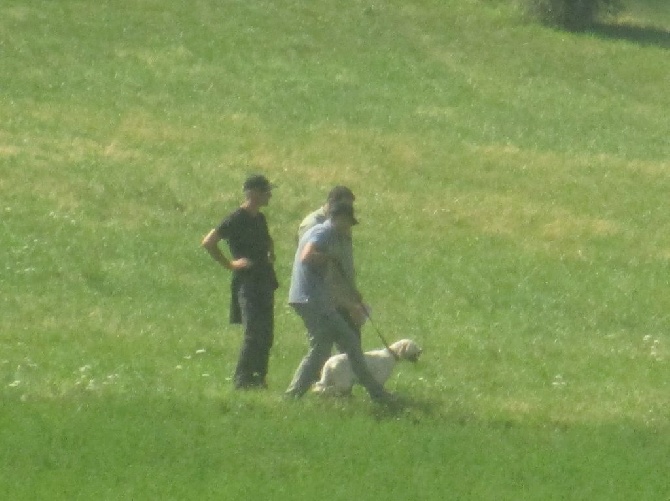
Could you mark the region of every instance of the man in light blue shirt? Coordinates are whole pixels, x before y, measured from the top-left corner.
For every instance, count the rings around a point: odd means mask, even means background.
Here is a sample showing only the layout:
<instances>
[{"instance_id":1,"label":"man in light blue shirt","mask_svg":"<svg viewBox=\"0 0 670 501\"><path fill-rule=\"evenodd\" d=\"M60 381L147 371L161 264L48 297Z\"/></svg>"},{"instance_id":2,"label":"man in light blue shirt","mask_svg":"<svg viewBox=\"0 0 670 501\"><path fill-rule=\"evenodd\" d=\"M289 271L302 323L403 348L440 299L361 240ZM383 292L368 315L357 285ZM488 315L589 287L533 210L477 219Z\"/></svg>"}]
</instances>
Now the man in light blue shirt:
<instances>
[{"instance_id":1,"label":"man in light blue shirt","mask_svg":"<svg viewBox=\"0 0 670 501\"><path fill-rule=\"evenodd\" d=\"M326 272L326 281L332 292L335 305L338 310L355 330L360 342L361 328L366 319L365 313L360 308L362 300L356 289L356 280L353 255L353 245L350 231L335 240L330 250L331 254L339 260L339 269L335 268L334 264L330 263ZM337 185L330 190L324 205L304 218L298 229L298 242L305 233L316 225L324 223L328 218L332 206L339 203L344 203L353 206L355 200L355 196L351 189L343 185Z\"/></svg>"},{"instance_id":2,"label":"man in light blue shirt","mask_svg":"<svg viewBox=\"0 0 670 501\"><path fill-rule=\"evenodd\" d=\"M324 223L315 226L306 232L300 240L294 260L289 296L289 303L301 317L308 331L309 350L301 362L286 392L287 396L301 397L319 377L321 369L330 355L333 343L348 356L355 375L374 400L387 400L392 397L371 375L366 365L357 334L344 317L336 308L332 291L326 280L328 265L333 263L335 268L345 270L354 263L335 262L334 251L344 238L350 238L351 227L357 223L352 205L344 203L336 203L330 208L329 217Z\"/></svg>"}]
</instances>

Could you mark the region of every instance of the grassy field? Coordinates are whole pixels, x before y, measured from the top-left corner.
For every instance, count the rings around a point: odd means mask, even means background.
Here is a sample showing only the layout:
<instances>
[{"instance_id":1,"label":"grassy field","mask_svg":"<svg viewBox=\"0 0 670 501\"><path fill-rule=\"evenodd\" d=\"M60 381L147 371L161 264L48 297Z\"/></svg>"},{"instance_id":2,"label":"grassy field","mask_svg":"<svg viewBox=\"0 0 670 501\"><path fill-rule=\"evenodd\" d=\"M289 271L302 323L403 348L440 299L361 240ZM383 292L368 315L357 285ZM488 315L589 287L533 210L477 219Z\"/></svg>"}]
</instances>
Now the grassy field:
<instances>
[{"instance_id":1,"label":"grassy field","mask_svg":"<svg viewBox=\"0 0 670 501\"><path fill-rule=\"evenodd\" d=\"M0 7L0 496L4 499L175 499L647 500L670 500L667 468L670 463L670 161L670 15L663 0L631 1L616 23L585 33L566 33L533 25L513 3L495 0L309 1L5 0ZM348 184L357 194L356 256L360 286L375 312L375 323L390 340L410 336L425 348L420 364L399 366L387 386L406 402L396 410L377 407L359 389L348 401L307 397L289 404L280 398L306 348L302 324L285 303L298 222L338 183ZM277 247L280 282L268 392L236 393L231 383L241 331L227 323L229 275L214 264L199 246L202 236L241 201L241 181L252 171L262 171L280 185L266 211ZM372 328L364 331L365 348L380 346Z\"/></svg>"}]
</instances>

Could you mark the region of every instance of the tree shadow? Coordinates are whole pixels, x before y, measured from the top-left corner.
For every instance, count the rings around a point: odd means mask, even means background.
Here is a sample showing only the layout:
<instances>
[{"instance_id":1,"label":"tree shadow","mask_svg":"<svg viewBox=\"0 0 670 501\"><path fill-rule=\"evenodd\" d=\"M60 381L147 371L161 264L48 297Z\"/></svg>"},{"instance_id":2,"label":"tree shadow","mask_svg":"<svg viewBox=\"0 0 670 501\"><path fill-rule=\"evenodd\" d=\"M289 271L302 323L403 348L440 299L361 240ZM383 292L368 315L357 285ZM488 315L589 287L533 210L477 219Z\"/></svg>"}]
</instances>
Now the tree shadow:
<instances>
[{"instance_id":1,"label":"tree shadow","mask_svg":"<svg viewBox=\"0 0 670 501\"><path fill-rule=\"evenodd\" d=\"M664 49L670 49L670 30L658 27L650 26L640 26L629 24L611 24L597 23L584 31L603 38L619 40L624 40L644 46L655 46Z\"/></svg>"}]
</instances>

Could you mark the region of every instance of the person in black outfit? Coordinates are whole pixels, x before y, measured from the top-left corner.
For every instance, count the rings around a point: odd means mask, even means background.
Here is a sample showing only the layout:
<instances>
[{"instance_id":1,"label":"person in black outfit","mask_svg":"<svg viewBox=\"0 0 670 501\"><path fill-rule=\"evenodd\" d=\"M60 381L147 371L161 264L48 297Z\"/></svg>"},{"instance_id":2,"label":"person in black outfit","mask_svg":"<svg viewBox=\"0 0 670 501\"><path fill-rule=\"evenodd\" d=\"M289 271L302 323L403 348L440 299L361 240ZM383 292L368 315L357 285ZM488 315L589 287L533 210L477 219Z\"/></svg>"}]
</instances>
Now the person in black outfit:
<instances>
[{"instance_id":1,"label":"person in black outfit","mask_svg":"<svg viewBox=\"0 0 670 501\"><path fill-rule=\"evenodd\" d=\"M232 272L230 322L234 324L242 324L244 328L244 339L242 344L234 377L235 389L267 388L266 378L268 370L269 351L273 343L274 333L274 293L278 286L274 266L274 248L265 217L260 208L268 205L272 192L273 185L263 175L252 175L244 183L245 200L239 208L230 214L204 237L202 244L213 259ZM227 259L218 246L220 240L227 240L232 259Z\"/></svg>"}]
</instances>

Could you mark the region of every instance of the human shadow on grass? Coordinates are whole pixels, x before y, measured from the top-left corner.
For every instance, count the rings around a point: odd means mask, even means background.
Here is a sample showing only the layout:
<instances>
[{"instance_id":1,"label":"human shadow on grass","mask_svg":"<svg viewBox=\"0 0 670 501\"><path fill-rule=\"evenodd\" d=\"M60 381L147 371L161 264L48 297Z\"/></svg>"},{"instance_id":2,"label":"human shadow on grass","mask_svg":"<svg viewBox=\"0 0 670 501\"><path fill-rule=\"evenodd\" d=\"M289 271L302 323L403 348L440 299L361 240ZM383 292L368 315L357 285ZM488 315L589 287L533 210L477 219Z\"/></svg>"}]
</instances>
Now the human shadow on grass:
<instances>
[{"instance_id":1,"label":"human shadow on grass","mask_svg":"<svg viewBox=\"0 0 670 501\"><path fill-rule=\"evenodd\" d=\"M644 46L655 46L664 49L670 49L670 30L658 27L650 26L640 26L629 24L610 24L598 23L584 30L587 33L603 38L617 40L624 40Z\"/></svg>"},{"instance_id":2,"label":"human shadow on grass","mask_svg":"<svg viewBox=\"0 0 670 501\"><path fill-rule=\"evenodd\" d=\"M396 419L399 417L404 417L417 424L424 418L429 418L435 416L441 408L441 403L437 401L413 396L395 394L395 399L382 403L376 403L372 408L372 414L377 420Z\"/></svg>"}]
</instances>

